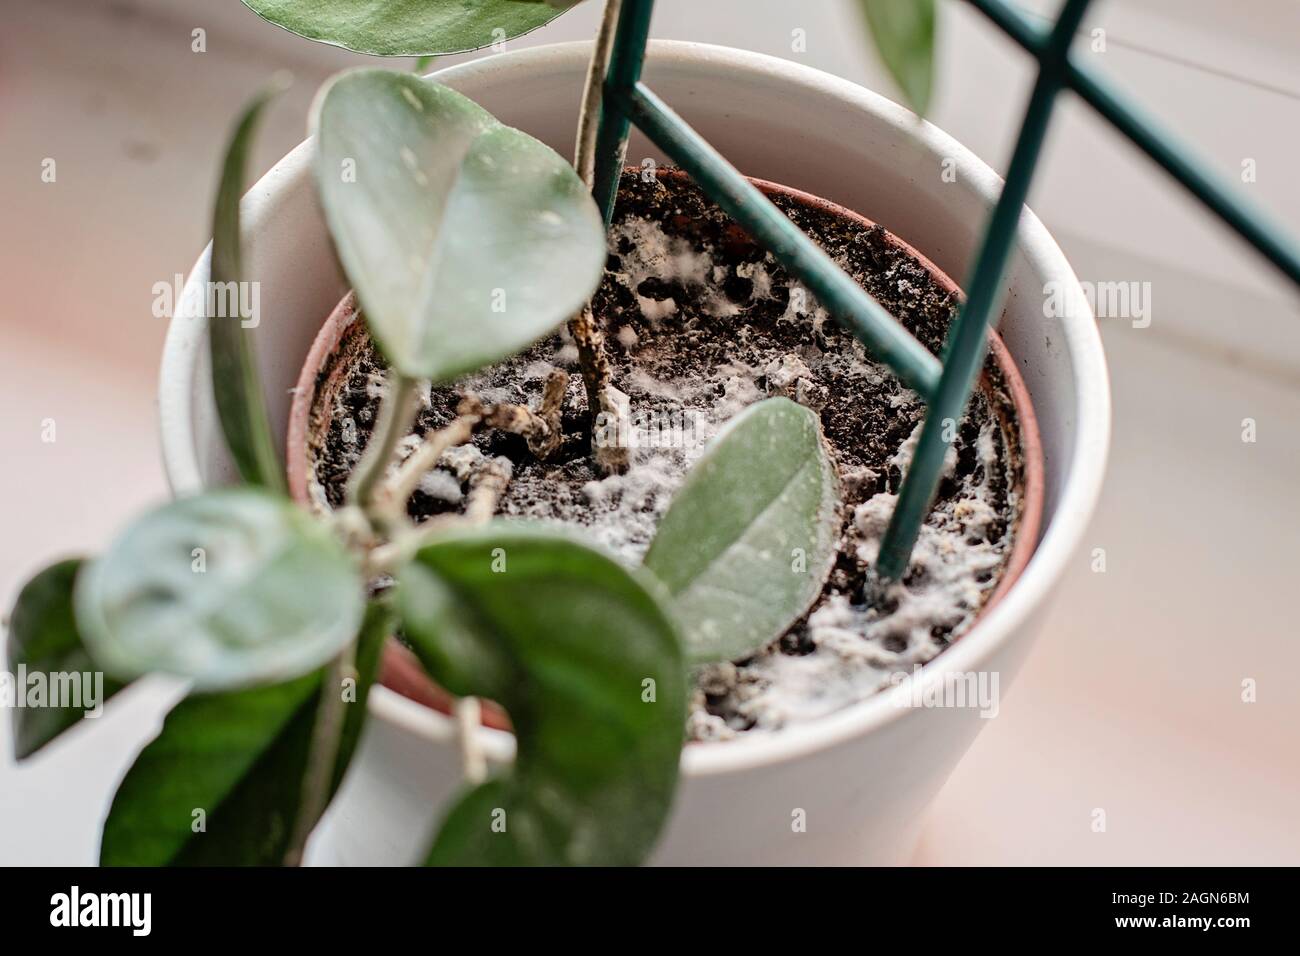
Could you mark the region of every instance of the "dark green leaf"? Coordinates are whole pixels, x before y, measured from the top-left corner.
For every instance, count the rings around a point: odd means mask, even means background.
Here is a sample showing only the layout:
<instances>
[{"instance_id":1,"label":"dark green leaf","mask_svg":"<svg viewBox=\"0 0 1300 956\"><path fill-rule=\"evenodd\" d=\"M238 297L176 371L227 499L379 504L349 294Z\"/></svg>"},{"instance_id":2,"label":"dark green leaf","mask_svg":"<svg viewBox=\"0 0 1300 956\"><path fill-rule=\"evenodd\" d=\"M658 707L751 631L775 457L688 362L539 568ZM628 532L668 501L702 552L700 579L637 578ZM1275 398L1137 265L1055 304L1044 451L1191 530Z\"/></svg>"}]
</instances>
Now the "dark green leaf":
<instances>
[{"instance_id":1,"label":"dark green leaf","mask_svg":"<svg viewBox=\"0 0 1300 956\"><path fill-rule=\"evenodd\" d=\"M179 703L168 716L159 735L142 751L118 789L105 825L100 854L101 865L122 866L195 865L280 865L288 848L298 814L320 692L343 693L343 688L322 688L321 670L288 683L225 694L192 695ZM355 751L366 714L366 701L393 618L381 605L370 606L357 647L356 686L347 698L345 718L330 794L336 790Z\"/></svg>"},{"instance_id":2,"label":"dark green leaf","mask_svg":"<svg viewBox=\"0 0 1300 956\"><path fill-rule=\"evenodd\" d=\"M928 109L933 85L935 35L935 0L859 0L877 51L912 107L918 114L924 115Z\"/></svg>"},{"instance_id":3,"label":"dark green leaf","mask_svg":"<svg viewBox=\"0 0 1300 956\"><path fill-rule=\"evenodd\" d=\"M644 562L672 595L672 611L684 636L689 656L694 663L743 658L782 634L807 611L821 590L835 557L838 480L815 413L782 397L754 404L728 424L693 467L662 520Z\"/></svg>"},{"instance_id":4,"label":"dark green leaf","mask_svg":"<svg viewBox=\"0 0 1300 956\"><path fill-rule=\"evenodd\" d=\"M265 19L300 36L363 53L386 56L442 55L477 49L524 34L550 21L563 11L544 3L523 3L512 0L242 0L249 7Z\"/></svg>"},{"instance_id":5,"label":"dark green leaf","mask_svg":"<svg viewBox=\"0 0 1300 956\"><path fill-rule=\"evenodd\" d=\"M364 607L363 586L352 558L323 526L288 501L254 488L239 488L182 499L144 515L79 576L75 594L76 617L84 639L95 660L123 679L161 670L191 679L197 691L212 691L284 681L317 668L339 653L355 635Z\"/></svg>"},{"instance_id":6,"label":"dark green leaf","mask_svg":"<svg viewBox=\"0 0 1300 956\"><path fill-rule=\"evenodd\" d=\"M47 567L27 583L21 591L10 615L7 657L16 695L26 694L26 684L17 678L21 668L28 676L40 674L48 691L59 685L67 690L76 706L47 706L53 699L47 696L43 706L19 706L16 698L11 712L16 760L24 759L76 724L121 689L122 683L104 677L85 649L75 623L73 608L73 584L82 562L73 558Z\"/></svg>"},{"instance_id":7,"label":"dark green leaf","mask_svg":"<svg viewBox=\"0 0 1300 956\"><path fill-rule=\"evenodd\" d=\"M413 563L403 571L400 595L404 633L422 664L430 674L436 674L439 684L450 693L457 696L481 696L496 699L504 695L513 677L514 666L505 650L489 639L472 606L462 602L437 574L418 563Z\"/></svg>"},{"instance_id":8,"label":"dark green leaf","mask_svg":"<svg viewBox=\"0 0 1300 956\"><path fill-rule=\"evenodd\" d=\"M261 301L246 281L242 268L240 201L243 194L247 162L253 134L263 108L283 84L276 84L256 97L239 122L227 149L213 215L213 237L210 277L205 308L208 323L214 397L226 443L244 481L283 492L286 487L284 472L272 433L260 385L253 343L245 322L254 324L261 319L250 306Z\"/></svg>"},{"instance_id":9,"label":"dark green leaf","mask_svg":"<svg viewBox=\"0 0 1300 956\"><path fill-rule=\"evenodd\" d=\"M422 549L411 566L400 573L398 603L404 630L435 678L461 693L493 698L509 712L518 743L515 767L506 775L468 792L447 815L427 862L440 865L636 864L650 852L669 811L676 782L684 729L686 684L681 650L673 626L650 592L616 561L559 533L499 524L445 538ZM451 600L461 605L449 624L444 612Z\"/></svg>"},{"instance_id":10,"label":"dark green leaf","mask_svg":"<svg viewBox=\"0 0 1300 956\"><path fill-rule=\"evenodd\" d=\"M583 306L601 278L605 256L604 224L595 203L570 165L552 150L523 133L502 125L470 100L438 84L409 74L369 70L344 73L323 92L315 116L317 180L334 242L376 340L392 364L408 376L445 381L516 352L555 328Z\"/></svg>"}]
</instances>

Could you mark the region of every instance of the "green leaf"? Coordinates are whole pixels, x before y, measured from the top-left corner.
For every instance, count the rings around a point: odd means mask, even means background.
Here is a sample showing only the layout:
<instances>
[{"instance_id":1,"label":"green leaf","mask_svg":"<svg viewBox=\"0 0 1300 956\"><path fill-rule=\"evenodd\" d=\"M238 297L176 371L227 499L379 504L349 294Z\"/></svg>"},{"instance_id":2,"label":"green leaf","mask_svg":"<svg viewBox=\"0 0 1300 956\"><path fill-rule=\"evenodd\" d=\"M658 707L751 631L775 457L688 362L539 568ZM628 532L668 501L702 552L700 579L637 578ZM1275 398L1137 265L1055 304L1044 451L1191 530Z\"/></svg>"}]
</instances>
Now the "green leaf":
<instances>
[{"instance_id":1,"label":"green leaf","mask_svg":"<svg viewBox=\"0 0 1300 956\"><path fill-rule=\"evenodd\" d=\"M79 577L75 593L76 616L88 649L100 665L123 678L160 670L192 679L196 691L224 690L287 680L317 668L340 652L354 636L364 609L363 585L353 561L326 529L290 502L255 488L239 488L178 500L140 518Z\"/></svg>"},{"instance_id":2,"label":"green leaf","mask_svg":"<svg viewBox=\"0 0 1300 956\"><path fill-rule=\"evenodd\" d=\"M287 489L284 471L274 440L260 384L253 342L243 323L260 321L250 305L261 302L244 279L242 263L240 201L244 191L248 154L256 124L266 104L286 83L278 80L256 97L244 113L228 145L214 210L210 279L205 306L208 323L214 397L226 443L244 481L283 492Z\"/></svg>"},{"instance_id":3,"label":"green leaf","mask_svg":"<svg viewBox=\"0 0 1300 956\"><path fill-rule=\"evenodd\" d=\"M640 862L651 850L667 816L675 789L686 714L686 681L680 645L672 623L646 587L614 560L557 532L500 524L447 537L425 547L398 577L398 605L404 632L435 679L461 693L493 698L508 710L518 743L513 770L465 794L446 817L427 861L432 865L628 865ZM443 614L452 600L460 605L451 619Z\"/></svg>"},{"instance_id":4,"label":"green leaf","mask_svg":"<svg viewBox=\"0 0 1300 956\"><path fill-rule=\"evenodd\" d=\"M399 592L405 636L428 673L436 675L441 688L456 696L481 696L496 700L506 694L514 672L514 665L505 649L485 636L483 624L476 617L472 606L462 602L452 590L437 574L420 564L413 562L403 571L401 579L404 585Z\"/></svg>"},{"instance_id":5,"label":"green leaf","mask_svg":"<svg viewBox=\"0 0 1300 956\"><path fill-rule=\"evenodd\" d=\"M570 165L552 150L518 130L503 126L470 100L438 84L409 74L369 70L342 74L320 96L314 122L317 139L316 172L324 209L341 261L356 290L373 334L390 362L407 376L445 381L517 352L580 310L601 279L605 257L604 223L594 201Z\"/></svg>"},{"instance_id":6,"label":"green leaf","mask_svg":"<svg viewBox=\"0 0 1300 956\"><path fill-rule=\"evenodd\" d=\"M815 413L785 398L771 398L749 407L724 428L689 473L660 524L644 563L672 594L672 610L685 638L689 657L695 663L740 659L781 635L810 608L822 588L836 555L838 478Z\"/></svg>"},{"instance_id":7,"label":"green leaf","mask_svg":"<svg viewBox=\"0 0 1300 956\"><path fill-rule=\"evenodd\" d=\"M512 0L242 0L246 5L265 19L303 37L363 53L385 56L438 55L469 51L522 35L544 24L563 12L543 3L523 3Z\"/></svg>"},{"instance_id":8,"label":"green leaf","mask_svg":"<svg viewBox=\"0 0 1300 956\"><path fill-rule=\"evenodd\" d=\"M143 750L118 788L104 828L100 854L101 866L211 865L280 865L295 829L320 692L341 693L339 688L323 688L321 670L287 683L230 693L193 695L180 702L169 714L158 736ZM354 752L366 717L366 701L376 673L382 643L390 632L393 616L380 604L370 606L357 647L355 699L349 697L330 793L336 792Z\"/></svg>"},{"instance_id":9,"label":"green leaf","mask_svg":"<svg viewBox=\"0 0 1300 956\"><path fill-rule=\"evenodd\" d=\"M77 629L73 611L73 585L82 561L72 558L45 568L23 587L11 612L7 652L8 668L15 681L14 694L26 695L27 686L17 676L21 667L27 675L42 674L46 688L63 687L80 706L47 706L17 706L11 709L15 758L21 760L33 754L63 732L72 727L121 689L120 683L104 677L85 649ZM99 674L87 684L83 675Z\"/></svg>"},{"instance_id":10,"label":"green leaf","mask_svg":"<svg viewBox=\"0 0 1300 956\"><path fill-rule=\"evenodd\" d=\"M935 0L859 0L877 51L912 108L922 116L928 110L933 84L935 33Z\"/></svg>"}]
</instances>

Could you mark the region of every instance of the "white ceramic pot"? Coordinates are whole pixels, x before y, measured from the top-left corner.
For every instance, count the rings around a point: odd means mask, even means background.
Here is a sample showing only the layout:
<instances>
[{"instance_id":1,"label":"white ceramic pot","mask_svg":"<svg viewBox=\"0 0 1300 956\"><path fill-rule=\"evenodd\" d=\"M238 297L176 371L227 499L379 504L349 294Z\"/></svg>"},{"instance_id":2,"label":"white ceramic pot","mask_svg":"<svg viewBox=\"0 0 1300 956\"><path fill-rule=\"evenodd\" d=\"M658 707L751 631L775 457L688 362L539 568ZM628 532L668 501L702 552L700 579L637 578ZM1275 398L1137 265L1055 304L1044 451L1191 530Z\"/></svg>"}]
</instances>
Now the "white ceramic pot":
<instances>
[{"instance_id":1,"label":"white ceramic pot","mask_svg":"<svg viewBox=\"0 0 1300 956\"><path fill-rule=\"evenodd\" d=\"M925 809L983 725L977 708L908 706L915 692L905 684L825 718L773 734L686 747L675 810L654 861L673 864L894 863L908 859ZM645 80L746 174L799 188L859 211L915 246L951 276L966 276L1001 181L992 170L951 137L869 90L785 60L713 46L663 41L651 43ZM999 327L1033 397L1045 448L1046 490L1041 543L1018 583L967 635L923 669L923 687L953 673L992 672L1004 692L1026 654L1046 603L1092 514L1100 490L1109 436L1109 390L1102 347L1086 300L1068 263L1039 220L1025 211L1007 275L1009 294ZM414 862L425 845L438 810L461 783L449 720L380 686L371 694L369 727L349 778L314 838L309 859L322 863L373 864ZM247 278L261 282L261 324L255 330L265 390L277 432L283 434L292 388L315 333L346 290L317 204L306 143L279 162L243 199ZM183 303L169 330L161 374L160 405L165 467L177 495L233 480L212 402L201 303L210 268L206 252L190 275ZM589 44L567 44L493 56L439 72L438 79L565 154L570 152ZM496 762L511 759L513 737L484 728L481 745ZM629 163L662 156L637 134L629 147ZM1061 307L1044 316L1045 289L1054 291ZM940 177L945 159L955 164L955 183Z\"/></svg>"}]
</instances>

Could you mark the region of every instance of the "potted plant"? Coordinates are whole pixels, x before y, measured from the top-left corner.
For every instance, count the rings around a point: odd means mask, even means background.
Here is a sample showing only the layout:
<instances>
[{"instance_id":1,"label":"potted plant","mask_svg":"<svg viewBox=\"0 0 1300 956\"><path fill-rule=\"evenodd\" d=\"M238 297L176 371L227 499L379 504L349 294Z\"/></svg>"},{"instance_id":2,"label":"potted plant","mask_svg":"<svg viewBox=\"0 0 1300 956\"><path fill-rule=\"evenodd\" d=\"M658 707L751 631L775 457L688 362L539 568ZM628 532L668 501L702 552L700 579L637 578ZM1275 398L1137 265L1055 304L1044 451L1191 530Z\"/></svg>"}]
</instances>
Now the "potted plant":
<instances>
[{"instance_id":1,"label":"potted plant","mask_svg":"<svg viewBox=\"0 0 1300 956\"><path fill-rule=\"evenodd\" d=\"M122 679L155 668L190 676L195 686L124 780L105 829L105 862L296 862L355 753L357 762L318 841L325 858L444 862L628 863L649 855L677 797L662 859L738 859L746 840L758 858L820 858L848 836L879 859L900 852L920 807L977 728L970 712L896 708L909 686L840 700L813 719L742 729L754 716L736 692L762 659L817 657L808 612L897 656L897 642L864 630L899 613L888 605L925 581L870 582L870 543L917 413L850 340L681 176L626 174L610 249L582 179L538 140L499 121L509 98L529 91L509 120L599 74L575 48L496 58L429 80L362 70L335 78L317 99L315 141L277 166L239 208L243 154L262 103L253 105L233 140L218 201L212 252L193 271L168 344L163 381L164 444L178 502L142 519L94 565L51 569L26 588L13 617L17 650L45 668L86 652ZM1104 375L1094 333L1069 309L1050 330L1066 347L1044 353L1022 310L1019 350L1030 389L999 345L957 447L946 528L964 543L981 521L986 565L952 572L966 588L934 635L916 685L956 670L1002 672L1080 528L1096 490L1105 435ZM891 304L933 349L941 342L957 289L917 251L848 211L784 187L765 187L785 212L839 254L863 285L900 294ZM750 57L668 47L679 87L725 76L785 80L787 98L861 112L860 96ZM669 474L655 474L625 438L665 385L678 405L705 415L698 448L671 447ZM210 289L260 281L268 321L246 331L212 308ZM932 155L943 134L904 125L902 111L868 98L869 133ZM1022 244L1031 277L1076 282L1042 229L1031 222ZM958 150L957 166L972 177L940 231L988 201L988 171ZM616 554L555 528L482 523L495 512L597 526ZM343 297L326 238L331 237L361 306L345 298L319 333L320 300ZM262 489L195 493L229 465ZM1037 540L1034 499L1050 486L1048 534L1014 588ZM553 107L519 124L553 140L565 124ZM288 418L288 491L317 513L288 504L275 434ZM1033 467L1035 403L1044 422L1048 472ZM735 738L681 746L690 695L695 695L694 735ZM480 729L477 698L503 705ZM855 400L875 410L875 419L842 415ZM449 803L462 767L472 786ZM883 430L871 450L850 439ZM619 500L598 522L593 502ZM369 701L368 745L356 751ZM861 769L835 782L847 756ZM757 94L731 106L758 113ZM298 381L291 411L283 385ZM717 375L725 356L738 374Z\"/></svg>"}]
</instances>

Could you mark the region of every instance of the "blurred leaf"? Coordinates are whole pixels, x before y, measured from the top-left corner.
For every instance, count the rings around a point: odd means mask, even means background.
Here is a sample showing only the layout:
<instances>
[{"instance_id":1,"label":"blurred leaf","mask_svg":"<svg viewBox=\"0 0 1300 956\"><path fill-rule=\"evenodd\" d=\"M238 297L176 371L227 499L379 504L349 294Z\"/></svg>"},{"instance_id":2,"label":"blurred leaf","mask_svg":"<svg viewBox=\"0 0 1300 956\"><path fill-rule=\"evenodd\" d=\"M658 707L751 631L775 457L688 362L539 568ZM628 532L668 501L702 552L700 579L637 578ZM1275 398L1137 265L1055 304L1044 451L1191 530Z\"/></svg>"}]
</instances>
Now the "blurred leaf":
<instances>
[{"instance_id":1,"label":"blurred leaf","mask_svg":"<svg viewBox=\"0 0 1300 956\"><path fill-rule=\"evenodd\" d=\"M557 10L564 11L573 8L584 0L516 0L516 2L537 3L544 3Z\"/></svg>"},{"instance_id":2,"label":"blurred leaf","mask_svg":"<svg viewBox=\"0 0 1300 956\"><path fill-rule=\"evenodd\" d=\"M858 0L869 27L871 36L877 51L914 111L923 116L928 110L933 84L936 12L934 0Z\"/></svg>"},{"instance_id":3,"label":"blurred leaf","mask_svg":"<svg viewBox=\"0 0 1300 956\"><path fill-rule=\"evenodd\" d=\"M616 561L557 532L500 524L448 537L424 548L398 578L398 603L404 631L436 681L461 694L490 697L507 708L518 740L514 769L464 795L446 817L427 861L431 865L629 865L641 862L651 850L666 819L675 788L687 710L684 665L675 629L650 592ZM452 624L442 614L451 600L461 605Z\"/></svg>"},{"instance_id":4,"label":"blurred leaf","mask_svg":"<svg viewBox=\"0 0 1300 956\"><path fill-rule=\"evenodd\" d=\"M364 607L363 587L354 562L325 528L292 503L251 487L213 492L173 502L138 519L107 551L80 575L75 592L76 617L88 648L97 662L119 677L132 677L161 670L191 679L197 691L223 690L287 680L313 670L338 654L355 635Z\"/></svg>"},{"instance_id":5,"label":"blurred leaf","mask_svg":"<svg viewBox=\"0 0 1300 956\"><path fill-rule=\"evenodd\" d=\"M409 74L355 70L336 79L321 97L316 115L317 179L334 242L377 341L391 363L408 376L446 381L517 352L581 309L602 277L605 254L603 221L591 196L566 160L528 135L501 125L472 101L438 84Z\"/></svg>"},{"instance_id":6,"label":"blurred leaf","mask_svg":"<svg viewBox=\"0 0 1300 956\"><path fill-rule=\"evenodd\" d=\"M428 673L436 674L439 686L457 697L481 696L496 700L505 694L514 674L514 665L505 649L492 640L470 604L464 603L437 574L416 561L402 571L399 600L404 636Z\"/></svg>"},{"instance_id":7,"label":"blurred leaf","mask_svg":"<svg viewBox=\"0 0 1300 956\"><path fill-rule=\"evenodd\" d=\"M512 0L242 0L246 5L265 19L303 37L363 53L385 56L438 55L470 51L522 35L550 21L563 11L543 3L523 3Z\"/></svg>"},{"instance_id":8,"label":"blurred leaf","mask_svg":"<svg viewBox=\"0 0 1300 956\"><path fill-rule=\"evenodd\" d=\"M143 750L117 789L104 829L99 862L106 866L215 865L280 865L296 825L320 692L343 693L342 688L322 688L322 670L287 683L230 693L193 695L180 702L169 714L158 736ZM347 698L345 720L330 793L336 792L356 748L365 719L368 694L374 680L383 642L391 631L392 615L377 603L369 608L357 647L355 696Z\"/></svg>"},{"instance_id":9,"label":"blurred leaf","mask_svg":"<svg viewBox=\"0 0 1300 956\"><path fill-rule=\"evenodd\" d=\"M16 681L20 666L29 674L42 673L50 689L56 684L55 674L77 676L80 695L86 690L78 675L100 671L84 647L76 626L73 610L73 585L82 561L72 558L45 568L25 585L19 595L10 616L7 655L8 667L15 680L15 694L25 694L25 687ZM15 706L10 710L14 736L14 756L20 761L36 752L64 731L76 725L91 708L85 697L80 697L85 706L52 706L24 707ZM100 706L124 686L109 678L102 678L102 698L94 702Z\"/></svg>"},{"instance_id":10,"label":"blurred leaf","mask_svg":"<svg viewBox=\"0 0 1300 956\"><path fill-rule=\"evenodd\" d=\"M787 399L774 397L749 407L726 426L687 475L660 524L644 562L672 595L671 607L693 663L737 659L749 655L783 633L808 610L820 592L835 558L838 480L815 413Z\"/></svg>"},{"instance_id":11,"label":"blurred leaf","mask_svg":"<svg viewBox=\"0 0 1300 956\"><path fill-rule=\"evenodd\" d=\"M214 212L210 279L205 306L208 323L214 397L223 433L243 481L283 492L286 488L283 465L277 451L263 397L251 335L244 325L239 304L247 305L248 295L243 273L240 201L243 194L248 155L255 127L265 106L288 81L275 81L252 101L238 124L226 151Z\"/></svg>"}]
</instances>

